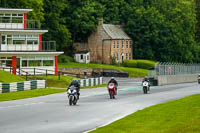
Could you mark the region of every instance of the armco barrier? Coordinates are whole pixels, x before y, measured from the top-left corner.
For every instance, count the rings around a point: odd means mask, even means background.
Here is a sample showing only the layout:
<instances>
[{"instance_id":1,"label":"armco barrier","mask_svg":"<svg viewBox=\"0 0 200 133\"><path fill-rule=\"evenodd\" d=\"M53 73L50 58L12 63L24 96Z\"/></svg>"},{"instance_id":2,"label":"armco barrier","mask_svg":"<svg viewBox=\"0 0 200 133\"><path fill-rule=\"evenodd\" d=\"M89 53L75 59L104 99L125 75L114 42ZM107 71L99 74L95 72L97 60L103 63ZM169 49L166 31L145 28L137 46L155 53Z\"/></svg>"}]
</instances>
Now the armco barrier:
<instances>
[{"instance_id":1,"label":"armco barrier","mask_svg":"<svg viewBox=\"0 0 200 133\"><path fill-rule=\"evenodd\" d=\"M12 92L16 91L20 91L29 90L33 89L46 88L46 81L44 80L33 80L31 81L18 82L12 83L0 83L0 93Z\"/></svg>"},{"instance_id":2,"label":"armco barrier","mask_svg":"<svg viewBox=\"0 0 200 133\"><path fill-rule=\"evenodd\" d=\"M89 86L102 85L103 83L103 77L99 77L97 78L92 78L79 80L80 86L82 87Z\"/></svg>"}]
</instances>

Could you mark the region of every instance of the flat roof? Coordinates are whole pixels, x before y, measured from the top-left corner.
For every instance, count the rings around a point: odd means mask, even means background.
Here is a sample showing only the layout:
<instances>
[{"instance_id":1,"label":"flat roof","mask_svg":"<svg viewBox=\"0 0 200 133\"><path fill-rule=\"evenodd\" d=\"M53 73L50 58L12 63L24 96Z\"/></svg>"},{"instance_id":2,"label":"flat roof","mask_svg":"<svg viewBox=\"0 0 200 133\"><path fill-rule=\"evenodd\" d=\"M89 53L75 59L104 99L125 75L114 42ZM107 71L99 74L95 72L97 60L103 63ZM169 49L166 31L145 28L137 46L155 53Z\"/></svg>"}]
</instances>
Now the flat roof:
<instances>
[{"instance_id":1,"label":"flat roof","mask_svg":"<svg viewBox=\"0 0 200 133\"><path fill-rule=\"evenodd\" d=\"M25 13L33 11L33 9L27 9L13 8L4 8L0 7L0 12L4 12L2 11L9 12L21 12Z\"/></svg>"},{"instance_id":2,"label":"flat roof","mask_svg":"<svg viewBox=\"0 0 200 133\"><path fill-rule=\"evenodd\" d=\"M21 29L15 29L17 30L11 29L0 29L0 33L12 33L10 32L15 33L37 33L42 34L48 32L48 30L35 30Z\"/></svg>"},{"instance_id":3,"label":"flat roof","mask_svg":"<svg viewBox=\"0 0 200 133\"><path fill-rule=\"evenodd\" d=\"M49 50L49 52L45 51L0 51L0 56L57 56L64 53L65 52L60 51L62 52L58 51L53 52L55 51L50 52Z\"/></svg>"}]
</instances>

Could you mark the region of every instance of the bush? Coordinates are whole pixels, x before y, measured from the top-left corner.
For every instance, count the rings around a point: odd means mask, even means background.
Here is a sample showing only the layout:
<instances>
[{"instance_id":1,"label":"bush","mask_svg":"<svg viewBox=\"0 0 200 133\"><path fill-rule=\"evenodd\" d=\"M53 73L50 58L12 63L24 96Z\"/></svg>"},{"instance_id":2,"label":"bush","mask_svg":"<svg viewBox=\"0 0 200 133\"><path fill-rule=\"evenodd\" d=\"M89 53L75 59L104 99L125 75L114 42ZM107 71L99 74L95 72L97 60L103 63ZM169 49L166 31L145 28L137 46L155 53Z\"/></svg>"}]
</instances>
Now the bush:
<instances>
[{"instance_id":1,"label":"bush","mask_svg":"<svg viewBox=\"0 0 200 133\"><path fill-rule=\"evenodd\" d=\"M128 67L137 68L148 69L154 67L154 66L156 63L157 62L146 60L125 60L123 66Z\"/></svg>"},{"instance_id":2,"label":"bush","mask_svg":"<svg viewBox=\"0 0 200 133\"><path fill-rule=\"evenodd\" d=\"M137 67L140 68L147 69L151 68L155 66L156 62L148 60L137 60Z\"/></svg>"},{"instance_id":3,"label":"bush","mask_svg":"<svg viewBox=\"0 0 200 133\"><path fill-rule=\"evenodd\" d=\"M128 67L138 68L137 67L137 61L135 60L125 60L123 64L123 66Z\"/></svg>"},{"instance_id":4,"label":"bush","mask_svg":"<svg viewBox=\"0 0 200 133\"><path fill-rule=\"evenodd\" d=\"M74 62L74 59L72 57L64 55L59 55L58 57L58 61L59 63L63 63Z\"/></svg>"}]
</instances>

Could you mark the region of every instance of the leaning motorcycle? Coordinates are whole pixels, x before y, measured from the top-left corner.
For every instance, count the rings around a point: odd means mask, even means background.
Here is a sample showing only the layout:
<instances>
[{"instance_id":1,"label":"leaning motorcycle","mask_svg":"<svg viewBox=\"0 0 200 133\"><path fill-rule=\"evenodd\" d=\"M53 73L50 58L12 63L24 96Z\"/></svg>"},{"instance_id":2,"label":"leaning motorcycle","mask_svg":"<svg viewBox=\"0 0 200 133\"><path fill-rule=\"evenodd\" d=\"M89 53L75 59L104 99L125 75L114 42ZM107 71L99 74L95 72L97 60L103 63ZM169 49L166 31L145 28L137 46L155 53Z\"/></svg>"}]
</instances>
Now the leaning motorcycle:
<instances>
[{"instance_id":1,"label":"leaning motorcycle","mask_svg":"<svg viewBox=\"0 0 200 133\"><path fill-rule=\"evenodd\" d=\"M77 101L78 101L78 97L77 88L74 86L70 86L72 87L69 87L67 92L68 94L69 103L70 107L72 104L75 105L76 105Z\"/></svg>"},{"instance_id":2,"label":"leaning motorcycle","mask_svg":"<svg viewBox=\"0 0 200 133\"><path fill-rule=\"evenodd\" d=\"M142 83L143 89L144 94L147 94L150 89L149 86L149 82L145 81Z\"/></svg>"},{"instance_id":3,"label":"leaning motorcycle","mask_svg":"<svg viewBox=\"0 0 200 133\"><path fill-rule=\"evenodd\" d=\"M108 91L109 93L110 99L115 99L116 91L115 84L113 83L109 83L108 87Z\"/></svg>"}]
</instances>

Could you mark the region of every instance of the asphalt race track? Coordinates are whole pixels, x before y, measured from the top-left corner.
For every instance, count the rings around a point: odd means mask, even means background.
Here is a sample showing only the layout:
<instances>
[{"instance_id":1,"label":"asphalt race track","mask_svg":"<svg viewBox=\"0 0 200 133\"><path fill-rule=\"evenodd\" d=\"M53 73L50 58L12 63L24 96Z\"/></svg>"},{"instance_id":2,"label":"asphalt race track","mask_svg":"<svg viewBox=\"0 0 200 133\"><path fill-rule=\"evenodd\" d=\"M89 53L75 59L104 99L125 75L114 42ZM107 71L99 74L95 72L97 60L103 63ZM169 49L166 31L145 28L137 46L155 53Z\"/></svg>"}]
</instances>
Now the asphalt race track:
<instances>
[{"instance_id":1,"label":"asphalt race track","mask_svg":"<svg viewBox=\"0 0 200 133\"><path fill-rule=\"evenodd\" d=\"M0 102L0 133L80 133L88 131L107 124L119 119L129 114L142 109L146 107L167 101L191 95L200 93L200 85L196 83L189 83L173 85L152 87L149 94L143 94L141 86L140 87L142 79L118 78L119 84L118 94L115 99L110 99L106 87L93 89L81 90L81 95L77 105L75 106L69 106L68 101L67 94L65 93L56 94L45 96L20 100L10 101L4 102Z\"/></svg>"}]
</instances>

